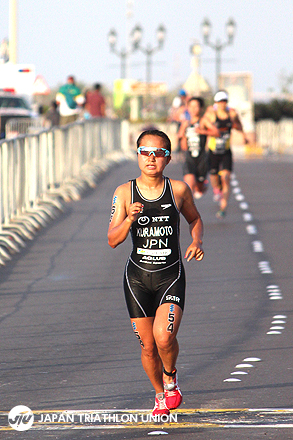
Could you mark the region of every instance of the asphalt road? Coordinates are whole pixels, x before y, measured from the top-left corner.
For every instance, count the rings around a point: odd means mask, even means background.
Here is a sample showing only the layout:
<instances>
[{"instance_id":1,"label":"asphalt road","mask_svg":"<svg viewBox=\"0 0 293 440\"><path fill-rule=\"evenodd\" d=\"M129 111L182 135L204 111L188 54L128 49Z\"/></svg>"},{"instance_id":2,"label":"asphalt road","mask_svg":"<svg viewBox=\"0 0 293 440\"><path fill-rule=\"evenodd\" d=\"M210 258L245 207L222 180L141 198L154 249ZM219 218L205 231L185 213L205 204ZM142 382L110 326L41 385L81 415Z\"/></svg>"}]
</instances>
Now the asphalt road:
<instances>
[{"instance_id":1,"label":"asphalt road","mask_svg":"<svg viewBox=\"0 0 293 440\"><path fill-rule=\"evenodd\" d=\"M216 220L217 205L213 202L211 189L196 203L203 219L205 231L204 244L205 256L204 261L185 263L187 279L187 300L179 335L180 353L177 367L184 398L175 422L159 424L141 421L142 414L153 407L154 392L140 364L140 347L131 329L122 291L122 275L131 244L129 239L113 251L107 244L107 230L113 193L116 186L138 175L138 168L134 162L128 162L110 171L94 191L90 189L81 201L69 203L67 212L41 231L25 250L0 270L0 334L1 338L0 381L1 402L0 413L0 439L34 439L144 439L156 431L169 433L167 439L202 440L293 439L293 365L292 361L293 329L292 265L293 197L292 159L288 156L250 159L237 158L228 214L224 220ZM35 422L30 430L22 432L9 429L6 415L16 405L26 405L34 412ZM167 166L166 175L182 180L181 164L176 162ZM182 217L181 230L181 245L183 254L190 241L187 225ZM74 414L74 422L52 419L52 414L59 417L66 410ZM135 412L142 409L137 423L126 423ZM115 414L116 419L103 419L106 414ZM48 420L42 425L40 421L45 414ZM94 412L97 421L88 418ZM81 413L88 417L78 418Z\"/></svg>"}]
</instances>

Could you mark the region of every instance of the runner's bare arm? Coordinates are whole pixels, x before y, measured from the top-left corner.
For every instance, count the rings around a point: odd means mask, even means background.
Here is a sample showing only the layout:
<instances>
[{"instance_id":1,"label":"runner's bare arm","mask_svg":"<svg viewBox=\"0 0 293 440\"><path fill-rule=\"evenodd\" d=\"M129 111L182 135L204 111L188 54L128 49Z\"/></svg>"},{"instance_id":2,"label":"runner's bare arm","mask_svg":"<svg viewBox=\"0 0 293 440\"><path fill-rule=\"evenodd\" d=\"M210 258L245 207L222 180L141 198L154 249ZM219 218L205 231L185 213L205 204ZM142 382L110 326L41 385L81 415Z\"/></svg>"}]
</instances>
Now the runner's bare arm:
<instances>
[{"instance_id":1,"label":"runner's bare arm","mask_svg":"<svg viewBox=\"0 0 293 440\"><path fill-rule=\"evenodd\" d=\"M202 260L204 256L204 252L202 248L203 226L202 222L201 217L200 217L195 220L189 225L191 235L193 239L193 241L189 247L187 248L184 259L185 258L186 258L188 262L193 258L194 258L198 261Z\"/></svg>"},{"instance_id":2,"label":"runner's bare arm","mask_svg":"<svg viewBox=\"0 0 293 440\"><path fill-rule=\"evenodd\" d=\"M215 122L214 117L213 113L212 115L213 110L208 111L210 112L206 112L206 114L202 117L201 121L200 126L201 131L200 134L204 134L215 137L220 137L220 132L214 123Z\"/></svg>"},{"instance_id":3,"label":"runner's bare arm","mask_svg":"<svg viewBox=\"0 0 293 440\"><path fill-rule=\"evenodd\" d=\"M200 122L199 127L196 128L196 132L199 134L204 135L218 137L220 136L220 133L216 126L212 123L206 118L202 117Z\"/></svg>"},{"instance_id":4,"label":"runner's bare arm","mask_svg":"<svg viewBox=\"0 0 293 440\"><path fill-rule=\"evenodd\" d=\"M114 193L111 214L109 227L108 232L108 244L113 248L117 247L120 244L126 239L129 233L132 224L136 219L139 212L143 209L143 205L137 202L132 204L130 202L130 183L126 183L126 184L119 186Z\"/></svg>"},{"instance_id":5,"label":"runner's bare arm","mask_svg":"<svg viewBox=\"0 0 293 440\"><path fill-rule=\"evenodd\" d=\"M203 228L203 224L199 213L194 203L193 197L191 191L189 187L185 182L177 181L172 181L172 186L174 193L176 203L178 208L189 224L190 233L192 237L192 243L188 247L185 254L184 258L186 258L188 262L194 258L199 261L203 259L204 253L202 248Z\"/></svg>"},{"instance_id":6,"label":"runner's bare arm","mask_svg":"<svg viewBox=\"0 0 293 440\"><path fill-rule=\"evenodd\" d=\"M180 130L178 130L182 132L182 135L179 136L180 141L180 146L182 151L187 151L188 149L187 143L187 139L185 133L185 131L188 125L188 121L184 121L181 125Z\"/></svg>"},{"instance_id":7,"label":"runner's bare arm","mask_svg":"<svg viewBox=\"0 0 293 440\"><path fill-rule=\"evenodd\" d=\"M183 121L180 126L179 130L177 134L179 141L181 140L185 132L185 130L188 124L188 121Z\"/></svg>"},{"instance_id":8,"label":"runner's bare arm","mask_svg":"<svg viewBox=\"0 0 293 440\"><path fill-rule=\"evenodd\" d=\"M243 130L243 127L238 114L235 109L230 109L230 117L232 121L232 128L237 130L241 132L243 135L243 137L244 143L248 143L247 137L246 136Z\"/></svg>"}]
</instances>

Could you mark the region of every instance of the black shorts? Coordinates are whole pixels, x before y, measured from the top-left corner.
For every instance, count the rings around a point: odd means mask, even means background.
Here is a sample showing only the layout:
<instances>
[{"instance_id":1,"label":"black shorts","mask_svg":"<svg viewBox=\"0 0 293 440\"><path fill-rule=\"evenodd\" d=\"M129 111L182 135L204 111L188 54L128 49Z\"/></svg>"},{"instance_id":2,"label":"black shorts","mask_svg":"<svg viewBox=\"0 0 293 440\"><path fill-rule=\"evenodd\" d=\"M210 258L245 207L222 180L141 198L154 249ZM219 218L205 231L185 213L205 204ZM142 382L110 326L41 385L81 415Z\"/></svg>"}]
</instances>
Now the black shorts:
<instances>
[{"instance_id":1,"label":"black shorts","mask_svg":"<svg viewBox=\"0 0 293 440\"><path fill-rule=\"evenodd\" d=\"M214 154L210 149L209 152L208 158L209 168L209 172L211 175L215 175L219 173L219 171L224 170L232 171L233 168L232 153L230 149L225 152L226 153L220 154Z\"/></svg>"},{"instance_id":2,"label":"black shorts","mask_svg":"<svg viewBox=\"0 0 293 440\"><path fill-rule=\"evenodd\" d=\"M186 150L185 161L183 165L183 175L189 174L193 174L196 178L197 181L202 182L205 180L208 170L208 164L206 152L201 153L196 157L192 157L190 152Z\"/></svg>"},{"instance_id":3,"label":"black shorts","mask_svg":"<svg viewBox=\"0 0 293 440\"><path fill-rule=\"evenodd\" d=\"M150 317L154 317L157 309L162 303L170 303L177 304L183 311L185 298L185 288L186 284L184 267L181 261L177 262L171 266L167 268L151 272L140 268L129 259L126 265L124 276L124 290L127 307L131 318Z\"/></svg>"}]
</instances>

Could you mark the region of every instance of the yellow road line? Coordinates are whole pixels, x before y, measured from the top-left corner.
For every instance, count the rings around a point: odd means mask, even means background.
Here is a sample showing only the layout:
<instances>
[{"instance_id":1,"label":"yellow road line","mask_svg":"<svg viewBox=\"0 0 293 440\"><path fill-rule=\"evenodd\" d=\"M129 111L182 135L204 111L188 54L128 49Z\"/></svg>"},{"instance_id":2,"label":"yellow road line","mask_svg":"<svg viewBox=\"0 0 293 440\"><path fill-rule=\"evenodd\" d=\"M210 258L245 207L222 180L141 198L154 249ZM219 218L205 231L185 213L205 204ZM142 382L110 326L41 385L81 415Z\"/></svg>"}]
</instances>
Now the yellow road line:
<instances>
[{"instance_id":1,"label":"yellow road line","mask_svg":"<svg viewBox=\"0 0 293 440\"><path fill-rule=\"evenodd\" d=\"M36 420L30 429L37 430L94 429L174 429L182 428L191 429L247 428L293 428L293 422L292 418L293 408L260 408L256 409L248 408L224 408L213 409L207 408L187 409L180 409L171 412L172 418L165 420L162 418L157 421L150 417L152 411L143 409L129 410L116 409L94 410L40 410L32 411L34 415L45 415L42 421ZM8 417L9 411L0 411L0 431L12 431L13 429L8 423ZM82 422L81 415L86 416L96 415L97 418L87 418ZM59 415L59 418L49 418L53 414ZM66 415L71 416L71 419L63 419ZM75 420L74 415L79 415L79 419ZM141 415L140 420L133 415ZM181 417L177 422L177 416ZM125 420L122 419L125 414Z\"/></svg>"}]
</instances>

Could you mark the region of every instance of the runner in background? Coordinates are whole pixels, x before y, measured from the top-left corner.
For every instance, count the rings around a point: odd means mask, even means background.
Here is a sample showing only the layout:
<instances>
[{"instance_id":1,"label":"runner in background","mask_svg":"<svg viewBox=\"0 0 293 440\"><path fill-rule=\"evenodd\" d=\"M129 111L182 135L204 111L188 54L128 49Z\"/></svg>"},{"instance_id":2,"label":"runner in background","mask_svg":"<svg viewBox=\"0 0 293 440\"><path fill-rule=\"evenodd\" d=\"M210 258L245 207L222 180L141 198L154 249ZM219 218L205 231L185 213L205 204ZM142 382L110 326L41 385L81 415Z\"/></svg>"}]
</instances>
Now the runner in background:
<instances>
[{"instance_id":1,"label":"runner in background","mask_svg":"<svg viewBox=\"0 0 293 440\"><path fill-rule=\"evenodd\" d=\"M238 130L243 133L244 143L248 143L243 128L236 110L228 107L228 95L226 91L220 90L214 95L214 106L208 107L203 118L203 124L208 129L216 129L216 134L208 137L208 149L209 167L210 179L214 194L214 200L219 201L220 209L216 214L217 218L224 218L226 214L230 192L230 177L233 166L232 152L230 146L231 128Z\"/></svg>"},{"instance_id":2,"label":"runner in background","mask_svg":"<svg viewBox=\"0 0 293 440\"><path fill-rule=\"evenodd\" d=\"M201 118L204 107L204 100L200 97L193 97L188 100L187 108L190 116L190 120L185 120L181 125L180 131L181 145L181 149L185 154L185 161L183 167L184 180L190 187L195 199L200 199L207 189L208 182L206 178L208 170L208 160L206 150L206 145L207 135L218 134L214 128L207 130L201 122Z\"/></svg>"}]
</instances>

